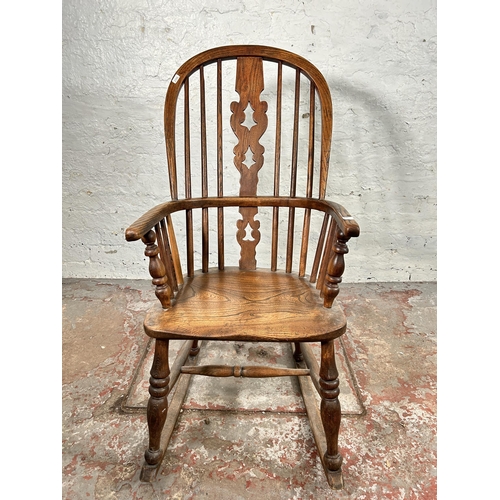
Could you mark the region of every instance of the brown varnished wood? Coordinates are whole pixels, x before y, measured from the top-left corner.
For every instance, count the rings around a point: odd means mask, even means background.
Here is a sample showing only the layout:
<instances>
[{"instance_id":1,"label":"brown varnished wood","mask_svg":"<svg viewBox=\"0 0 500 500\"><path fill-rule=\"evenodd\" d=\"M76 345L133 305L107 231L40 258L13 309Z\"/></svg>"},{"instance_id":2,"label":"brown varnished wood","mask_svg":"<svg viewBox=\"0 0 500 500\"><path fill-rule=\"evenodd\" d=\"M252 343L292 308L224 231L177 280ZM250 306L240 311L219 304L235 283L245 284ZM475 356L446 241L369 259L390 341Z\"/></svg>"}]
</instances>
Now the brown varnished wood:
<instances>
[{"instance_id":1,"label":"brown varnished wood","mask_svg":"<svg viewBox=\"0 0 500 500\"><path fill-rule=\"evenodd\" d=\"M291 166L290 185L290 197L296 197L298 154L298 144L299 122L300 90L300 69L296 69L295 84L294 114L293 127L292 160ZM287 248L286 246L286 272L289 273L292 271L292 265L294 241L295 223L295 208L290 206L288 217Z\"/></svg>"},{"instance_id":2,"label":"brown varnished wood","mask_svg":"<svg viewBox=\"0 0 500 500\"><path fill-rule=\"evenodd\" d=\"M313 81L310 84L310 89L309 124L308 161L306 188L306 197L308 198L312 197L313 189L314 148L315 115L315 87ZM306 272L309 238L309 234L311 218L311 210L306 208L304 216L299 269L299 276L301 277L305 276Z\"/></svg>"},{"instance_id":3,"label":"brown varnished wood","mask_svg":"<svg viewBox=\"0 0 500 500\"><path fill-rule=\"evenodd\" d=\"M300 343L301 353L306 366L310 371L311 382L313 383L315 388L320 395L321 389L319 383L319 365L313 352L312 349L308 343Z\"/></svg>"},{"instance_id":4,"label":"brown varnished wood","mask_svg":"<svg viewBox=\"0 0 500 500\"><path fill-rule=\"evenodd\" d=\"M219 58L217 61L217 197L223 197L223 156L222 137L223 133L222 116L222 62ZM222 207L217 208L217 218L218 250L218 264L219 270L223 270L225 265L224 248L224 211Z\"/></svg>"},{"instance_id":5,"label":"brown varnished wood","mask_svg":"<svg viewBox=\"0 0 500 500\"><path fill-rule=\"evenodd\" d=\"M164 339L156 339L154 358L150 374L151 374L149 391L150 395L147 408L147 417L149 432L149 446L145 453L145 460L149 466L157 466L162 456L162 451L160 447L161 434L166 420L168 404L167 398L169 389L169 376L170 372L169 368L168 359L169 341Z\"/></svg>"},{"instance_id":6,"label":"brown varnished wood","mask_svg":"<svg viewBox=\"0 0 500 500\"><path fill-rule=\"evenodd\" d=\"M162 308L166 309L170 306L171 294L171 289L168 284L168 279L165 267L159 256L159 247L155 244L156 238L156 231L150 230L143 236L143 240L146 245L145 254L150 259L149 266L149 272L153 279L152 283L156 286L155 293L161 304Z\"/></svg>"},{"instance_id":7,"label":"brown varnished wood","mask_svg":"<svg viewBox=\"0 0 500 500\"><path fill-rule=\"evenodd\" d=\"M295 207L289 207L288 220L287 244L286 249L286 272L289 273L292 271L293 255L294 233L295 231Z\"/></svg>"},{"instance_id":8,"label":"brown varnished wood","mask_svg":"<svg viewBox=\"0 0 500 500\"><path fill-rule=\"evenodd\" d=\"M144 463L141 470L140 479L141 482L151 482L156 478L162 461L166 452L180 413L190 384L191 376L189 375L181 375L180 379L177 385L171 402L168 408L168 414L166 414L166 420L161 434L160 445L160 451L157 463L152 464Z\"/></svg>"},{"instance_id":9,"label":"brown varnished wood","mask_svg":"<svg viewBox=\"0 0 500 500\"><path fill-rule=\"evenodd\" d=\"M181 372L186 374L216 377L233 377L256 378L282 377L285 376L309 376L309 369L303 369L283 368L264 366L247 366L209 365L196 366L182 367Z\"/></svg>"},{"instance_id":10,"label":"brown varnished wood","mask_svg":"<svg viewBox=\"0 0 500 500\"><path fill-rule=\"evenodd\" d=\"M155 229L157 236L159 248L159 254L162 261L164 265L169 286L173 293L176 293L178 290L177 280L176 280L171 251L170 246L167 235L166 227L164 219L159 223L155 225Z\"/></svg>"},{"instance_id":11,"label":"brown varnished wood","mask_svg":"<svg viewBox=\"0 0 500 500\"><path fill-rule=\"evenodd\" d=\"M316 281L320 263L323 252L324 246L324 242L328 225L329 217L326 212L323 218L322 226L320 231L314 259L313 264L311 271L310 278L311 283L315 283Z\"/></svg>"},{"instance_id":12,"label":"brown varnished wood","mask_svg":"<svg viewBox=\"0 0 500 500\"><path fill-rule=\"evenodd\" d=\"M338 372L335 361L335 350L334 339L321 342L321 354L320 377L319 384L320 388L321 404L320 411L326 438L327 448L323 459L329 471L336 471L340 469L343 460L338 448L338 438L341 416L341 412L340 403L338 399L339 393L339 385Z\"/></svg>"},{"instance_id":13,"label":"brown varnished wood","mask_svg":"<svg viewBox=\"0 0 500 500\"><path fill-rule=\"evenodd\" d=\"M279 196L280 182L281 141L281 127L282 105L282 89L283 85L282 68L282 62L280 61L277 68L277 85L276 108L275 142L274 184L273 196ZM277 271L278 242L279 210L278 207L273 207L272 237L271 262L271 271Z\"/></svg>"},{"instance_id":14,"label":"brown varnished wood","mask_svg":"<svg viewBox=\"0 0 500 500\"><path fill-rule=\"evenodd\" d=\"M302 352L301 343L299 342L294 342L295 349L293 353L293 355L294 359L298 362L303 360L303 356Z\"/></svg>"},{"instance_id":15,"label":"brown varnished wood","mask_svg":"<svg viewBox=\"0 0 500 500\"><path fill-rule=\"evenodd\" d=\"M179 252L172 219L170 215L167 215L165 218L168 237L173 264L174 265L175 277L178 285L182 285L183 281L183 274L181 265L180 260Z\"/></svg>"},{"instance_id":16,"label":"brown varnished wood","mask_svg":"<svg viewBox=\"0 0 500 500\"><path fill-rule=\"evenodd\" d=\"M344 487L341 467L335 471L329 470L328 466L325 462L325 458L327 449L327 442L320 411L316 403L316 399L314 393L314 388L312 383L314 379L306 377L299 377L298 379L302 397L305 405L310 427L312 432L325 473L328 483L332 489L340 490ZM297 366L303 369L306 365L304 361L298 361ZM306 344L300 344L303 346Z\"/></svg>"},{"instance_id":17,"label":"brown varnished wood","mask_svg":"<svg viewBox=\"0 0 500 500\"><path fill-rule=\"evenodd\" d=\"M193 357L197 356L201 348L199 341L197 339L192 341L192 346L190 352L190 356Z\"/></svg>"},{"instance_id":18,"label":"brown varnished wood","mask_svg":"<svg viewBox=\"0 0 500 500\"><path fill-rule=\"evenodd\" d=\"M188 199L192 197L191 170L191 150L190 127L190 105L189 82L188 78L184 83L184 144L185 178L185 198ZM177 197L173 197L173 199L177 199Z\"/></svg>"},{"instance_id":19,"label":"brown varnished wood","mask_svg":"<svg viewBox=\"0 0 500 500\"><path fill-rule=\"evenodd\" d=\"M310 199L299 197L274 197L270 196L248 197L228 197L219 198L215 197L203 198L194 198L187 200L178 200L166 202L151 209L138 219L126 230L125 234L127 241L139 240L165 216L184 210L190 210L205 207L218 207L253 206L311 208L331 215L344 234L349 238L359 236L359 226L346 209L338 203L326 200Z\"/></svg>"},{"instance_id":20,"label":"brown varnished wood","mask_svg":"<svg viewBox=\"0 0 500 500\"><path fill-rule=\"evenodd\" d=\"M186 209L186 242L187 264L187 276L194 276L194 241L193 224L193 220L192 209Z\"/></svg>"},{"instance_id":21,"label":"brown varnished wood","mask_svg":"<svg viewBox=\"0 0 500 500\"><path fill-rule=\"evenodd\" d=\"M329 484L334 488L342 488L341 456L338 449L340 414L338 372L335 363L335 339L346 331L346 318L336 301L344 270L348 239L359 236L359 226L343 206L325 199L333 121L333 110L328 85L318 69L307 60L290 52L270 47L237 45L211 49L189 59L175 73L167 92L164 111L165 136L171 201L155 206L126 229L127 241L143 240L146 246L150 272L159 302L147 314L143 325L147 334L157 340L151 373L148 411L149 445L140 479L151 480L157 472L175 425L192 375L251 377L298 376L312 429ZM297 368L217 365L195 366L201 340L279 342L293 342ZM233 162L240 175L239 196L224 196L224 124L223 83L223 66L227 60L236 60L236 74L229 84L234 86L240 98L230 104L230 124L234 134ZM235 241L240 247L239 268L227 267L225 261L224 211L225 207L238 207L241 219L236 221ZM268 131L267 102L260 99L264 88L264 61L276 63L276 117L274 129ZM272 207L270 269L257 268L256 251L262 232L259 216L264 221L263 207ZM293 68L295 76L292 121L282 121L283 65ZM185 244L187 272L184 276L171 214L183 211L185 215ZM285 133L292 139L291 161L283 172L290 172L288 196L280 196L280 179L282 172L282 137ZM207 118L207 93L210 77L205 82L205 67L216 65L216 114ZM217 214L217 268L209 268L209 213L212 209ZM281 209L288 209L284 270L278 270L278 238ZM193 125L190 110L190 77L200 78L199 124ZM259 196L259 170L274 167L273 196ZM316 211L324 214L312 265L308 261L313 215ZM201 270L194 266L195 240L193 218L195 211L201 211ZM184 120L184 168L177 169L175 124ZM169 371L168 359L168 339L187 339ZM309 82L309 121L301 121L301 82ZM191 133L199 128L200 161L192 161ZM216 123L216 150L209 153L207 139L210 123ZM274 140L274 159L265 159L263 134ZM316 362L308 343L321 341L321 365ZM192 178L201 178L201 197L193 198ZM177 116L177 101L183 88L184 116ZM316 407L310 388L317 390L321 398L321 408ZM209 177L209 160L214 157L216 176ZM299 140L301 123L308 126L307 137ZM250 109L254 124L248 127L243 124ZM307 147L307 162L299 161L301 148ZM300 252L298 270L292 269L296 250ZM295 222L304 213L301 233ZM166 396L174 390L174 395L169 409ZM319 156L314 148L319 137Z\"/></svg>"},{"instance_id":22,"label":"brown varnished wood","mask_svg":"<svg viewBox=\"0 0 500 500\"><path fill-rule=\"evenodd\" d=\"M206 110L205 93L205 85L204 68L202 64L199 69L200 83L200 105L201 127L201 132L200 136L201 140L201 178L202 184L201 189L203 198L208 197L208 175L207 152ZM202 208L202 271L207 273L209 258L209 227L208 208Z\"/></svg>"},{"instance_id":23,"label":"brown varnished wood","mask_svg":"<svg viewBox=\"0 0 500 500\"><path fill-rule=\"evenodd\" d=\"M306 273L306 269L308 249L310 231L311 213L311 209L305 209L302 235L300 255L299 268L299 277L304 277Z\"/></svg>"},{"instance_id":24,"label":"brown varnished wood","mask_svg":"<svg viewBox=\"0 0 500 500\"><path fill-rule=\"evenodd\" d=\"M177 355L172 365L170 373L169 389L169 393L171 392L176 384L178 379L181 374L181 368L185 365L188 358L195 356L199 353L200 347L196 341L186 340L182 346L179 350ZM193 345L195 351L197 351L193 353Z\"/></svg>"},{"instance_id":25,"label":"brown varnished wood","mask_svg":"<svg viewBox=\"0 0 500 500\"><path fill-rule=\"evenodd\" d=\"M254 57L279 63L299 69L304 76L315 83L321 107L321 133L319 199L325 198L333 121L333 111L329 87L320 71L312 64L301 56L282 49L256 45L234 45L214 48L194 56L183 64L177 71L170 84L166 96L164 118L167 155L170 179L176 177L175 119L177 96L186 78L199 68L202 64L206 66L219 60L235 59L239 57ZM177 188L173 187L171 194L173 199L177 199Z\"/></svg>"},{"instance_id":26,"label":"brown varnished wood","mask_svg":"<svg viewBox=\"0 0 500 500\"><path fill-rule=\"evenodd\" d=\"M209 226L208 209L203 207L202 212L202 271L207 273L209 264Z\"/></svg>"},{"instance_id":27,"label":"brown varnished wood","mask_svg":"<svg viewBox=\"0 0 500 500\"><path fill-rule=\"evenodd\" d=\"M184 148L185 170L185 175L184 179L185 183L185 199L191 199L192 195L191 172L191 160L190 137L190 111L189 78L187 78L184 83ZM194 251L192 210L188 209L186 212L186 236L187 258L187 272L188 276L192 276L194 272Z\"/></svg>"},{"instance_id":28,"label":"brown varnished wood","mask_svg":"<svg viewBox=\"0 0 500 500\"><path fill-rule=\"evenodd\" d=\"M206 108L205 94L206 95L205 87L204 66L202 65L199 70L200 84L200 109L201 131L200 135L201 147L201 183L202 181L201 189L203 198L208 197L208 185L207 140Z\"/></svg>"},{"instance_id":29,"label":"brown varnished wood","mask_svg":"<svg viewBox=\"0 0 500 500\"><path fill-rule=\"evenodd\" d=\"M264 88L263 67L262 58L245 57L237 59L236 80L235 88L240 97L239 103L235 101L231 103L231 126L238 139L238 143L234 148L234 163L240 174L240 196L257 196L258 173L264 163L264 147L258 142L267 128L267 103L260 100L260 95ZM256 268L255 249L260 239L260 222L254 219L258 211L257 207L240 207L239 211L243 218L237 221L238 230L235 236L241 248L240 269L245 270L251 270ZM252 108L255 125L248 129L244 124L247 105ZM247 227L251 227L251 239L247 237Z\"/></svg>"},{"instance_id":30,"label":"brown varnished wood","mask_svg":"<svg viewBox=\"0 0 500 500\"><path fill-rule=\"evenodd\" d=\"M299 119L300 97L300 70L296 68L295 85L294 114L293 125L292 159L290 181L290 197L296 197L297 181L298 155L298 150L299 142L298 138L299 130Z\"/></svg>"},{"instance_id":31,"label":"brown varnished wood","mask_svg":"<svg viewBox=\"0 0 500 500\"><path fill-rule=\"evenodd\" d=\"M314 178L313 180L314 166L314 155L315 147L314 149L315 131L315 101L316 89L314 83L310 81L309 109L309 126L308 149L308 161L307 172L306 193L306 197L309 198L313 196L313 186Z\"/></svg>"},{"instance_id":32,"label":"brown varnished wood","mask_svg":"<svg viewBox=\"0 0 500 500\"><path fill-rule=\"evenodd\" d=\"M195 273L195 277L186 279L183 287L176 298L174 306L165 315L159 307L155 307L149 311L144 324L146 333L152 337L189 339L194 338L211 340L282 341L316 341L338 337L344 333L346 324L344 314L336 304L330 309L325 308L314 287L308 280L298 279L296 275L263 270L253 271L243 271L227 267L224 272Z\"/></svg>"},{"instance_id":33,"label":"brown varnished wood","mask_svg":"<svg viewBox=\"0 0 500 500\"><path fill-rule=\"evenodd\" d=\"M165 411L161 418L165 418L158 447L159 452L155 454L155 460L150 465L146 460L141 471L140 480L144 482L150 482L155 479L171 438L173 432L190 384L191 375L184 374L180 374L180 365L176 371L176 364L180 364L179 359L183 358L182 364L190 365L195 362L195 357L185 357L185 349L182 349L177 356L173 366L170 378L169 391L174 390L173 396L171 402L167 407L168 413ZM174 389L174 384L172 380L174 373L178 381ZM192 341L186 341L190 344Z\"/></svg>"},{"instance_id":34,"label":"brown varnished wood","mask_svg":"<svg viewBox=\"0 0 500 500\"><path fill-rule=\"evenodd\" d=\"M329 262L331 257L336 228L337 228L336 221L331 217L329 221L329 226L325 245L321 257L321 262L318 280L317 279L316 286L323 293L326 275Z\"/></svg>"},{"instance_id":35,"label":"brown varnished wood","mask_svg":"<svg viewBox=\"0 0 500 500\"><path fill-rule=\"evenodd\" d=\"M348 253L348 248L346 244L347 239L341 231L337 229L334 247L329 261L327 271L323 292L324 298L324 306L329 308L339 293L339 285L342 280L342 276L345 267L344 254Z\"/></svg>"}]
</instances>

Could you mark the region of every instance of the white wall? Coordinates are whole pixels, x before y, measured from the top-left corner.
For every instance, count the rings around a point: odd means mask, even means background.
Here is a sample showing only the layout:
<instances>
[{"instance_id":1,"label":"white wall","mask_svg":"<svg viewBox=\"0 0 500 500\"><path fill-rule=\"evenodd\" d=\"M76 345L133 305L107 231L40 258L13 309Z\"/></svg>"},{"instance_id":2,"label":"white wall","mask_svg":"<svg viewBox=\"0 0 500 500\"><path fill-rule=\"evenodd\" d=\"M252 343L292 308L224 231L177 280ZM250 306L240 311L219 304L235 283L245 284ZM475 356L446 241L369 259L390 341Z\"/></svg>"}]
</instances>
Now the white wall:
<instances>
[{"instance_id":1,"label":"white wall","mask_svg":"<svg viewBox=\"0 0 500 500\"><path fill-rule=\"evenodd\" d=\"M141 242L126 243L123 230L147 209L168 198L162 117L164 97L170 79L181 62L201 51L219 45L247 43L277 46L305 56L323 72L331 88L335 114L335 121L328 197L345 205L361 226L361 237L350 242L344 281L436 281L436 8L434 0L387 1L259 0L160 1L156 0L65 0L63 7L63 277L148 278L147 266Z\"/></svg>"}]
</instances>

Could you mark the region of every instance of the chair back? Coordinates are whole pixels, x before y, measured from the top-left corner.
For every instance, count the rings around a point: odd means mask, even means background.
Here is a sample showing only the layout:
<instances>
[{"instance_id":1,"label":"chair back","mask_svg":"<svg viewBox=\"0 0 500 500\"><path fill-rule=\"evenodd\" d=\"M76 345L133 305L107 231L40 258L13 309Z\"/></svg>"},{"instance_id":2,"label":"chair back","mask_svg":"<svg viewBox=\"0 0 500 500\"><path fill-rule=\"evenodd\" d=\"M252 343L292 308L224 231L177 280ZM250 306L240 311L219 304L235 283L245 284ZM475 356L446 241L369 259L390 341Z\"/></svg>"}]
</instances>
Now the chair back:
<instances>
[{"instance_id":1,"label":"chair back","mask_svg":"<svg viewBox=\"0 0 500 500\"><path fill-rule=\"evenodd\" d=\"M165 136L171 198L177 200L199 198L218 198L231 196L257 197L255 206L227 207L216 206L186 211L185 229L187 274L191 277L197 267L206 273L214 262L220 270L225 268L227 257L233 255L226 247L228 235L239 244L239 268L245 271L264 266L274 270L282 268L289 273L296 269L300 276L305 276L311 225L318 228L313 237L315 250L314 258L309 260L311 281L316 280L327 233L334 231L331 218L321 213L312 216L310 208L298 209L294 207L283 209L266 202L268 198L302 198L323 200L325 196L332 134L333 114L330 92L327 83L318 69L304 58L285 50L262 46L237 45L214 48L194 56L182 65L173 76L167 92L164 113ZM198 233L201 239L199 247L195 239ZM264 254L259 254L260 245L264 248Z\"/></svg>"}]
</instances>

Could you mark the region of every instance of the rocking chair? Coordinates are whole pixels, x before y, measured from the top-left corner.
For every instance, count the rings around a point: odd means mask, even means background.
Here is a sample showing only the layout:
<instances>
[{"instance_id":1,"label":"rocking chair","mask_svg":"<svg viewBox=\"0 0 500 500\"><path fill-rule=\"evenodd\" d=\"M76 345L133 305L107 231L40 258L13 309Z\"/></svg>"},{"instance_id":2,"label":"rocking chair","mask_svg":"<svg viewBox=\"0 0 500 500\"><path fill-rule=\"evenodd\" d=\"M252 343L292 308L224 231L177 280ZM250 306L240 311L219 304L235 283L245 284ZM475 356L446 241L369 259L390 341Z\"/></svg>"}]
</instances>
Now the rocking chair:
<instances>
[{"instance_id":1,"label":"rocking chair","mask_svg":"<svg viewBox=\"0 0 500 500\"><path fill-rule=\"evenodd\" d=\"M147 314L143 325L147 335L155 339L155 353L151 373L147 414L149 437L141 479L148 482L155 477L164 455L192 375L219 377L269 377L298 376L311 425L329 486L342 489L341 456L337 443L341 418L334 340L346 332L346 319L335 299L339 292L348 240L359 235L359 226L343 206L325 199L331 142L333 114L330 92L323 75L306 59L287 51L271 47L238 45L214 48L192 57L177 70L168 87L164 111L164 122L171 200L152 208L126 230L127 241L143 240L158 303ZM297 367L197 365L197 355L204 340L232 342L290 342ZM169 340L186 340L172 367L168 366ZM320 410L306 389L313 386L302 383L308 376L321 397ZM310 342L321 342L321 359L319 365L311 351ZM232 136L232 162L224 158ZM169 406L167 398L178 381L176 392ZM235 255L238 262L227 265ZM173 229L181 221L181 231Z\"/></svg>"}]
</instances>

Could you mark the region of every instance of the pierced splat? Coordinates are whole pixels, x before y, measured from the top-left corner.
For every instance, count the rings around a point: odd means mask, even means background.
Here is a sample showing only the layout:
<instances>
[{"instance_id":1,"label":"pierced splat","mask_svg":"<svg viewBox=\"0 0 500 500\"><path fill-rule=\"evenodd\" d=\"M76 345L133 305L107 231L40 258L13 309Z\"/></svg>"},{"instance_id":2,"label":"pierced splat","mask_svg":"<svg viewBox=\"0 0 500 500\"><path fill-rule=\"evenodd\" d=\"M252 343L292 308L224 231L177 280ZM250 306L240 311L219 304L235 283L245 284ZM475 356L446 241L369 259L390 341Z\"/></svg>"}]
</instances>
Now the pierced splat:
<instances>
[{"instance_id":1,"label":"pierced splat","mask_svg":"<svg viewBox=\"0 0 500 500\"><path fill-rule=\"evenodd\" d=\"M252 105L248 104L244 111L245 116L245 120L244 121L241 125L245 127L249 130L254 126L256 122L254 121L253 116L254 111L251 106Z\"/></svg>"},{"instance_id":2,"label":"pierced splat","mask_svg":"<svg viewBox=\"0 0 500 500\"><path fill-rule=\"evenodd\" d=\"M243 241L252 241L256 238L253 237L251 228L247 225L245 229L244 228L245 234L244 238L243 236Z\"/></svg>"},{"instance_id":3,"label":"pierced splat","mask_svg":"<svg viewBox=\"0 0 500 500\"><path fill-rule=\"evenodd\" d=\"M240 102L231 102L231 126L239 141L233 150L234 154L234 163L240 174L240 196L257 196L258 171L262 168L264 160L264 147L258 142L267 128L267 102L260 100L260 94L264 89L263 66L262 59L255 57L237 57L236 82L235 88L240 97ZM237 240L241 248L240 269L245 270L251 270L256 269L255 249L260 239L260 222L254 219L258 212L257 207L240 207L239 211L242 217L237 223L238 230L236 234Z\"/></svg>"}]
</instances>

